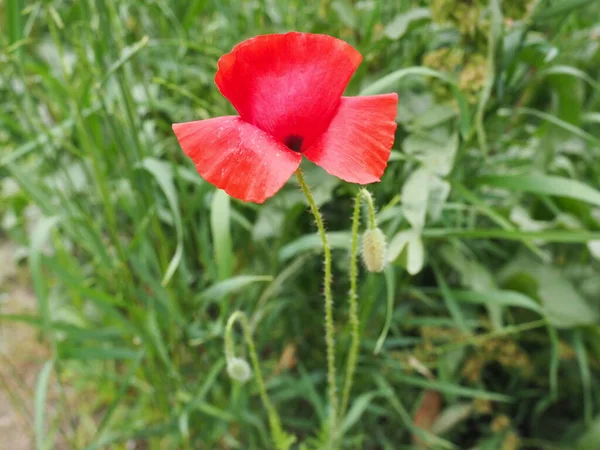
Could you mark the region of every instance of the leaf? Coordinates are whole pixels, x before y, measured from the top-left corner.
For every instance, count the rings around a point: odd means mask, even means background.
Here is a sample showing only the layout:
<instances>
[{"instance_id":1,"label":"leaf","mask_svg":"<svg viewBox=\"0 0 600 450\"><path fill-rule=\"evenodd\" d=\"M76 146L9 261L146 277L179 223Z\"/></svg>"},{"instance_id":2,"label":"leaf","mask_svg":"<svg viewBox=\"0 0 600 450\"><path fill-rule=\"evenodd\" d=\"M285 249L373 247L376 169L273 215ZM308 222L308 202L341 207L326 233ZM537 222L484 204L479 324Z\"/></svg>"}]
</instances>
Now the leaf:
<instances>
[{"instance_id":1,"label":"leaf","mask_svg":"<svg viewBox=\"0 0 600 450\"><path fill-rule=\"evenodd\" d=\"M487 268L474 259L467 257L460 249L450 245L447 245L441 248L440 254L449 265L459 272L461 279L461 285L469 287L475 291L479 292L492 291L497 288L494 278Z\"/></svg>"},{"instance_id":2,"label":"leaf","mask_svg":"<svg viewBox=\"0 0 600 450\"><path fill-rule=\"evenodd\" d=\"M120 403L126 396L126 394L135 377L136 372L143 360L144 354L145 353L142 349L139 353L137 358L130 366L124 377L118 392L113 401L109 404L97 430L93 441L90 445L92 446L96 443L102 442L106 430L114 414L117 410Z\"/></svg>"},{"instance_id":3,"label":"leaf","mask_svg":"<svg viewBox=\"0 0 600 450\"><path fill-rule=\"evenodd\" d=\"M161 285L166 286L177 269L181 261L183 253L183 228L182 221L178 205L178 195L173 180L173 171L172 167L169 163L153 158L147 158L142 161L141 166L151 174L157 182L166 198L174 218L176 233L177 244L175 252L172 257L166 270Z\"/></svg>"},{"instance_id":4,"label":"leaf","mask_svg":"<svg viewBox=\"0 0 600 450\"><path fill-rule=\"evenodd\" d=\"M434 77L448 83L453 94L459 106L459 122L461 135L466 138L470 134L471 124L471 115L469 109L467 100L453 80L443 73L426 67L417 66L400 69L389 74L381 78L362 90L359 95L373 95L388 92L396 87L397 83L405 77L417 75Z\"/></svg>"},{"instance_id":5,"label":"leaf","mask_svg":"<svg viewBox=\"0 0 600 450\"><path fill-rule=\"evenodd\" d=\"M343 421L342 428L342 433L344 433L351 429L359 420L362 416L367 408L375 397L382 394L379 392L368 392L357 397L352 403L351 407Z\"/></svg>"},{"instance_id":6,"label":"leaf","mask_svg":"<svg viewBox=\"0 0 600 450\"><path fill-rule=\"evenodd\" d=\"M286 245L279 250L279 259L282 261L292 258L304 252L317 250L321 251L323 247L321 239L317 234L311 234L309 235L305 235ZM331 249L350 249L351 245L351 236L349 232L329 232L327 235L329 245Z\"/></svg>"},{"instance_id":7,"label":"leaf","mask_svg":"<svg viewBox=\"0 0 600 450\"><path fill-rule=\"evenodd\" d=\"M428 212L432 221L437 221L440 219L443 208L450 193L451 187L450 183L437 176L432 176L429 190L428 201Z\"/></svg>"},{"instance_id":8,"label":"leaf","mask_svg":"<svg viewBox=\"0 0 600 450\"><path fill-rule=\"evenodd\" d=\"M29 252L29 264L33 285L44 330L47 338L52 338L51 334L51 324L52 320L45 275L42 270L42 252L43 248L50 237L50 233L60 219L57 215L53 217L43 217L39 219L32 233Z\"/></svg>"},{"instance_id":9,"label":"leaf","mask_svg":"<svg viewBox=\"0 0 600 450\"><path fill-rule=\"evenodd\" d=\"M230 225L230 198L223 190L216 190L214 193L211 206L211 212L210 219L214 253L217 270L217 276L219 280L227 279L231 276L233 265L233 255Z\"/></svg>"},{"instance_id":10,"label":"leaf","mask_svg":"<svg viewBox=\"0 0 600 450\"><path fill-rule=\"evenodd\" d=\"M539 231L553 227L553 223L549 221L540 221L532 219L527 210L521 205L517 204L511 209L510 214L510 220L515 224L522 230L533 231Z\"/></svg>"},{"instance_id":11,"label":"leaf","mask_svg":"<svg viewBox=\"0 0 600 450\"><path fill-rule=\"evenodd\" d=\"M189 413L195 409L199 405L203 403L207 394L208 394L218 381L218 377L221 373L226 363L225 358L223 357L215 362L210 370L205 370L205 376L198 381L198 384L192 392L194 392L193 398L185 405L184 410L185 413Z\"/></svg>"},{"instance_id":12,"label":"leaf","mask_svg":"<svg viewBox=\"0 0 600 450\"><path fill-rule=\"evenodd\" d=\"M588 249L590 253L595 259L600 260L600 240L595 240L591 241L588 241L587 244Z\"/></svg>"},{"instance_id":13,"label":"leaf","mask_svg":"<svg viewBox=\"0 0 600 450\"><path fill-rule=\"evenodd\" d=\"M460 307L456 301L441 270L439 269L437 264L433 261L432 268L442 296L450 313L461 332L467 334L470 329Z\"/></svg>"},{"instance_id":14,"label":"leaf","mask_svg":"<svg viewBox=\"0 0 600 450\"><path fill-rule=\"evenodd\" d=\"M457 110L452 106L445 104L434 104L434 105L418 116L411 122L411 128L421 129L424 128L431 128L437 125L444 123L457 116Z\"/></svg>"},{"instance_id":15,"label":"leaf","mask_svg":"<svg viewBox=\"0 0 600 450\"><path fill-rule=\"evenodd\" d=\"M0 157L0 168L7 166L11 166L13 162L31 152L39 147L46 145L49 142L58 142L67 134L66 131L68 130L74 125L75 121L73 118L69 118L61 123L47 130L47 133L40 133L33 139L11 151L4 154ZM101 107L98 102L91 107L79 112L82 119L85 119L98 111Z\"/></svg>"},{"instance_id":16,"label":"leaf","mask_svg":"<svg viewBox=\"0 0 600 450\"><path fill-rule=\"evenodd\" d=\"M43 181L32 177L30 171L26 172L20 168L13 164L7 164L6 168L25 193L30 197L45 215L51 216L57 213L60 209L56 206L52 207L53 203L51 193Z\"/></svg>"},{"instance_id":17,"label":"leaf","mask_svg":"<svg viewBox=\"0 0 600 450\"><path fill-rule=\"evenodd\" d=\"M427 208L428 195L431 175L425 168L420 168L413 172L404 185L401 192L402 200L402 207L403 215L413 228L420 230L424 227Z\"/></svg>"},{"instance_id":18,"label":"leaf","mask_svg":"<svg viewBox=\"0 0 600 450\"><path fill-rule=\"evenodd\" d=\"M163 363L168 371L176 378L177 376L177 372L169 356L169 350L167 349L166 342L161 332L157 319L155 309L153 308L147 313L146 322L146 330L159 358Z\"/></svg>"},{"instance_id":19,"label":"leaf","mask_svg":"<svg viewBox=\"0 0 600 450\"><path fill-rule=\"evenodd\" d=\"M418 231L414 229L402 231L396 234L390 243L388 250L388 261L392 262L399 258L401 264L405 267L409 274L414 275L420 272L424 263L424 246Z\"/></svg>"},{"instance_id":20,"label":"leaf","mask_svg":"<svg viewBox=\"0 0 600 450\"><path fill-rule=\"evenodd\" d=\"M433 239L446 239L452 237L466 239L466 238L477 239L493 239L521 241L542 240L547 242L564 243L580 243L595 240L600 240L600 232L596 232L584 230L571 231L555 230L533 231L491 229L464 229L442 228L427 228L422 231L422 237Z\"/></svg>"},{"instance_id":21,"label":"leaf","mask_svg":"<svg viewBox=\"0 0 600 450\"><path fill-rule=\"evenodd\" d=\"M445 176L449 174L454 166L454 162L459 143L458 134L454 132L451 136L443 129L436 128L432 130L427 134L413 133L404 140L403 144L403 150L408 153L415 156L429 172L441 176Z\"/></svg>"},{"instance_id":22,"label":"leaf","mask_svg":"<svg viewBox=\"0 0 600 450\"><path fill-rule=\"evenodd\" d=\"M4 4L5 8L4 14L5 14L3 23L5 24L5 35L9 44L14 44L21 40L24 36L24 18L23 9L25 5L25 1L12 1Z\"/></svg>"},{"instance_id":23,"label":"leaf","mask_svg":"<svg viewBox=\"0 0 600 450\"><path fill-rule=\"evenodd\" d=\"M577 442L575 446L575 450L597 450L600 446L600 416L597 416L593 421L589 427L584 432L581 436Z\"/></svg>"},{"instance_id":24,"label":"leaf","mask_svg":"<svg viewBox=\"0 0 600 450\"><path fill-rule=\"evenodd\" d=\"M533 16L533 21L543 21L551 19L557 16L566 17L566 14L576 9L589 4L591 2L588 0L563 0L565 1L555 2L550 4L550 6L544 8L538 7L535 12Z\"/></svg>"},{"instance_id":25,"label":"leaf","mask_svg":"<svg viewBox=\"0 0 600 450\"><path fill-rule=\"evenodd\" d=\"M353 29L356 27L357 21L357 17L353 9L353 6L345 1L335 0L331 6L331 7L337 14L341 22L347 27Z\"/></svg>"},{"instance_id":26,"label":"leaf","mask_svg":"<svg viewBox=\"0 0 600 450\"><path fill-rule=\"evenodd\" d=\"M600 315L597 310L593 309L579 293L568 279L559 270L552 266L543 264L524 255L520 255L499 272L499 277L503 283L513 289L526 290L529 295L538 298L549 321L557 328L570 328L578 326L597 324Z\"/></svg>"},{"instance_id":27,"label":"leaf","mask_svg":"<svg viewBox=\"0 0 600 450\"><path fill-rule=\"evenodd\" d=\"M540 71L535 74L535 78L542 78L547 76L558 75L568 75L579 79L586 82L595 90L600 91L600 83L596 81L585 72L577 68L571 66L561 65L557 65L545 69Z\"/></svg>"},{"instance_id":28,"label":"leaf","mask_svg":"<svg viewBox=\"0 0 600 450\"><path fill-rule=\"evenodd\" d=\"M399 232L393 237L388 246L387 257L388 261L391 262L395 261L400 255L404 249L410 238L410 234L414 232L413 230L405 230Z\"/></svg>"},{"instance_id":29,"label":"leaf","mask_svg":"<svg viewBox=\"0 0 600 450\"><path fill-rule=\"evenodd\" d=\"M40 372L35 390L35 403L34 418L35 434L36 450L46 450L47 447L45 438L48 434L46 429L45 416L46 403L50 378L54 365L54 360L50 360L45 363Z\"/></svg>"},{"instance_id":30,"label":"leaf","mask_svg":"<svg viewBox=\"0 0 600 450\"><path fill-rule=\"evenodd\" d=\"M95 86L99 89L105 82L109 80L113 73L117 71L132 58L149 43L150 39L148 36L143 36L139 41L131 45L124 48L120 57L120 58L116 61L105 71L104 76L100 82Z\"/></svg>"},{"instance_id":31,"label":"leaf","mask_svg":"<svg viewBox=\"0 0 600 450\"><path fill-rule=\"evenodd\" d=\"M502 13L500 6L500 0L490 0L489 5L488 45L487 58L487 73L480 95L474 118L475 129L480 150L486 158L488 154L487 135L483 123L486 107L492 92L497 72L496 67L497 49L502 39L501 33L503 20Z\"/></svg>"},{"instance_id":32,"label":"leaf","mask_svg":"<svg viewBox=\"0 0 600 450\"><path fill-rule=\"evenodd\" d=\"M590 325L598 323L599 316L598 311L591 308L587 302L575 289L571 282L563 276L560 271L550 266L539 265L534 273L538 281L538 294L551 322L558 328L568 328L581 325Z\"/></svg>"},{"instance_id":33,"label":"leaf","mask_svg":"<svg viewBox=\"0 0 600 450\"><path fill-rule=\"evenodd\" d=\"M383 397L388 401L393 408L398 414L403 425L413 433L417 435L433 448L438 449L457 449L457 447L448 441L438 437L426 430L422 430L412 424L412 418L388 382L379 374L374 374L374 379L376 383L384 393ZM418 380L423 381L427 384L427 380Z\"/></svg>"},{"instance_id":34,"label":"leaf","mask_svg":"<svg viewBox=\"0 0 600 450\"><path fill-rule=\"evenodd\" d=\"M468 257L457 247L446 245L441 250L441 254L448 264L460 273L462 285L468 286L476 292L487 292L496 290L497 287L494 278L490 272L485 266L474 259ZM491 303L487 303L486 306L490 320L494 328L498 329L502 328L502 311L500 305Z\"/></svg>"},{"instance_id":35,"label":"leaf","mask_svg":"<svg viewBox=\"0 0 600 450\"><path fill-rule=\"evenodd\" d=\"M573 346L579 367L583 391L583 415L586 425L589 425L592 421L592 416L594 407L592 403L593 394L592 389L593 382L592 373L588 359L588 355L582 335L582 331L579 329L573 333Z\"/></svg>"},{"instance_id":36,"label":"leaf","mask_svg":"<svg viewBox=\"0 0 600 450\"><path fill-rule=\"evenodd\" d=\"M252 234L252 239L255 241L266 239L272 237L278 237L284 229L283 225L285 218L285 213L271 204L268 204L261 207L258 213L258 215L253 225Z\"/></svg>"},{"instance_id":37,"label":"leaf","mask_svg":"<svg viewBox=\"0 0 600 450\"><path fill-rule=\"evenodd\" d=\"M512 402L512 398L504 394L494 393L482 390L469 388L449 383L432 380L429 380L402 374L397 374L396 377L397 382L432 390L439 391L439 392L462 397L484 399L501 402Z\"/></svg>"},{"instance_id":38,"label":"leaf","mask_svg":"<svg viewBox=\"0 0 600 450\"><path fill-rule=\"evenodd\" d=\"M432 427L432 432L438 435L447 433L449 431L461 422L467 419L472 414L474 407L472 403L458 403L447 407L441 412L438 418Z\"/></svg>"},{"instance_id":39,"label":"leaf","mask_svg":"<svg viewBox=\"0 0 600 450\"><path fill-rule=\"evenodd\" d=\"M413 22L420 21L431 18L431 14L429 8L413 8L405 13L397 15L384 29L384 35L391 39L395 40L400 38L407 32L409 25Z\"/></svg>"},{"instance_id":40,"label":"leaf","mask_svg":"<svg viewBox=\"0 0 600 450\"><path fill-rule=\"evenodd\" d=\"M407 248L406 264L406 268L409 274L414 275L420 272L423 266L424 262L424 248L423 243L419 234L417 233L412 233L409 237Z\"/></svg>"},{"instance_id":41,"label":"leaf","mask_svg":"<svg viewBox=\"0 0 600 450\"><path fill-rule=\"evenodd\" d=\"M518 191L572 198L600 206L600 192L587 185L575 180L561 177L542 174L524 174L520 175L492 175L479 178L475 182L481 185L486 185Z\"/></svg>"},{"instance_id":42,"label":"leaf","mask_svg":"<svg viewBox=\"0 0 600 450\"><path fill-rule=\"evenodd\" d=\"M451 292L454 298L461 301L486 305L515 306L531 310L541 314L543 311L541 307L538 303L527 296L519 292L507 290L499 290L479 292L459 290L452 290Z\"/></svg>"},{"instance_id":43,"label":"leaf","mask_svg":"<svg viewBox=\"0 0 600 450\"><path fill-rule=\"evenodd\" d=\"M514 116L520 114L532 116L548 122L593 144L600 145L600 139L578 127L567 122L553 115L530 108L523 107L515 110L500 110L498 114Z\"/></svg>"},{"instance_id":44,"label":"leaf","mask_svg":"<svg viewBox=\"0 0 600 450\"><path fill-rule=\"evenodd\" d=\"M229 294L239 291L248 286L254 283L272 281L274 277L270 276L241 275L239 276L233 277L217 283L213 285L199 294L198 300L219 300Z\"/></svg>"},{"instance_id":45,"label":"leaf","mask_svg":"<svg viewBox=\"0 0 600 450\"><path fill-rule=\"evenodd\" d=\"M135 360L139 355L139 351L128 348L114 347L95 347L87 346L69 347L65 346L61 348L60 355L62 359L67 359L83 361L94 360Z\"/></svg>"}]
</instances>

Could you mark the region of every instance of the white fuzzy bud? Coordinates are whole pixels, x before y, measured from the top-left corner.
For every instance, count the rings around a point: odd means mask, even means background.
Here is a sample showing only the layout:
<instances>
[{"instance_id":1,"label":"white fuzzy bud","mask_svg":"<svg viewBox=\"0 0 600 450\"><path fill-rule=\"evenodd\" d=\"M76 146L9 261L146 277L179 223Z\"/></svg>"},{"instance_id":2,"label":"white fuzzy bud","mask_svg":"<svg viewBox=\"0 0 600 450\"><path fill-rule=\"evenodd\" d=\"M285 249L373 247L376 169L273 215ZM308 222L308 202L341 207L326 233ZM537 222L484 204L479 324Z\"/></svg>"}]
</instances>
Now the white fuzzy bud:
<instances>
[{"instance_id":1,"label":"white fuzzy bud","mask_svg":"<svg viewBox=\"0 0 600 450\"><path fill-rule=\"evenodd\" d=\"M362 259L368 271L373 272L380 272L385 268L386 262L387 245L385 236L379 228L375 228L373 229L369 229L365 231L362 237Z\"/></svg>"},{"instance_id":2,"label":"white fuzzy bud","mask_svg":"<svg viewBox=\"0 0 600 450\"><path fill-rule=\"evenodd\" d=\"M241 358L235 357L231 357L227 362L227 367L226 369L229 376L234 380L244 383L250 379L251 375L251 369L247 361Z\"/></svg>"}]
</instances>

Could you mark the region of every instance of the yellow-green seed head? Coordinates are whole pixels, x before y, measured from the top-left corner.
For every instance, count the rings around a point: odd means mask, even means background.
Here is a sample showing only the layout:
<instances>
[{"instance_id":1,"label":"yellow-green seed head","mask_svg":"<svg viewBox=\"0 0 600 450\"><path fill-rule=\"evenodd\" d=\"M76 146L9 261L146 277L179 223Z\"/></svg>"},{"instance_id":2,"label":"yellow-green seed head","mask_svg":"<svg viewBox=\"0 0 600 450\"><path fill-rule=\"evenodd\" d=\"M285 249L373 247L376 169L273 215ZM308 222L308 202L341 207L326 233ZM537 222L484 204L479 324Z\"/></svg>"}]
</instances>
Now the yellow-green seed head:
<instances>
[{"instance_id":1,"label":"yellow-green seed head","mask_svg":"<svg viewBox=\"0 0 600 450\"><path fill-rule=\"evenodd\" d=\"M369 229L364 232L362 239L362 259L368 271L373 272L380 272L385 268L386 262L387 245L385 236L379 228L375 228L373 229Z\"/></svg>"}]
</instances>

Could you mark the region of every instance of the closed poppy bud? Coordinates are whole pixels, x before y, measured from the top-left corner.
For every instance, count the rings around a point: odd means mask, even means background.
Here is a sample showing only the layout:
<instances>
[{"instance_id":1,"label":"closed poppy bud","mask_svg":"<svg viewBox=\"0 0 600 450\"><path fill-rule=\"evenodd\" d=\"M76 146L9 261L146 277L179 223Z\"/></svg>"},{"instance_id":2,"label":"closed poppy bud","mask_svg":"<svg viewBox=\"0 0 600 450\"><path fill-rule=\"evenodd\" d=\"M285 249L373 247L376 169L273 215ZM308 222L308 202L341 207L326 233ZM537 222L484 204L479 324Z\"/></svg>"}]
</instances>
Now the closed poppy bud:
<instances>
[{"instance_id":1,"label":"closed poppy bud","mask_svg":"<svg viewBox=\"0 0 600 450\"><path fill-rule=\"evenodd\" d=\"M363 261L368 271L373 272L380 272L385 268L386 262L387 243L386 242L385 236L379 228L373 228L365 231L362 238L362 255Z\"/></svg>"},{"instance_id":2,"label":"closed poppy bud","mask_svg":"<svg viewBox=\"0 0 600 450\"><path fill-rule=\"evenodd\" d=\"M230 377L234 380L244 383L250 379L251 375L251 369L247 361L241 358L235 357L231 357L227 362L227 372Z\"/></svg>"}]
</instances>

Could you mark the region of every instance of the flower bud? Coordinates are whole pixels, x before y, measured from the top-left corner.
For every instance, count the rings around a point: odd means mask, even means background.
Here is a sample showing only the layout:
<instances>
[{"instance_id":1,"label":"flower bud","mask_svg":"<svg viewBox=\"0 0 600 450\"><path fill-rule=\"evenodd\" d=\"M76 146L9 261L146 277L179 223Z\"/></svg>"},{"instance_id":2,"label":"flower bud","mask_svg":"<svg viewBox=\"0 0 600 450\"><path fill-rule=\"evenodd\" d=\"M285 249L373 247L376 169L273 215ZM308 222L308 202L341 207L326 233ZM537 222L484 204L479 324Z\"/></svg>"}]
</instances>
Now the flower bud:
<instances>
[{"instance_id":1,"label":"flower bud","mask_svg":"<svg viewBox=\"0 0 600 450\"><path fill-rule=\"evenodd\" d=\"M247 361L241 358L235 357L231 357L227 362L227 367L226 369L229 376L234 380L244 383L250 379L251 375L251 369Z\"/></svg>"},{"instance_id":2,"label":"flower bud","mask_svg":"<svg viewBox=\"0 0 600 450\"><path fill-rule=\"evenodd\" d=\"M386 260L387 243L386 242L385 236L379 228L373 228L365 231L362 238L362 259L368 271L373 272L380 272L385 268Z\"/></svg>"}]
</instances>

